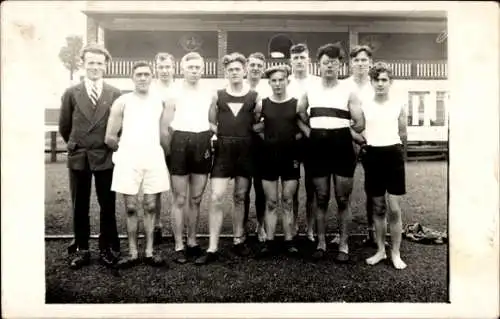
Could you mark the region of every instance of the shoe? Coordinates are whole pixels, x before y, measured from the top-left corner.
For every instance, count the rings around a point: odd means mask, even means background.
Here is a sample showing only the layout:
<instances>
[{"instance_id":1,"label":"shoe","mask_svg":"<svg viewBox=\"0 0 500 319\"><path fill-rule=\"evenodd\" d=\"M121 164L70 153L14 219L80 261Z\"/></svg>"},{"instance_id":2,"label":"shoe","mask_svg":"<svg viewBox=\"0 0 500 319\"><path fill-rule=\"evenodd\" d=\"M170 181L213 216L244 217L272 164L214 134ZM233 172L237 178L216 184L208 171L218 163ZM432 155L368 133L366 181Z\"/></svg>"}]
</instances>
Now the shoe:
<instances>
[{"instance_id":1,"label":"shoe","mask_svg":"<svg viewBox=\"0 0 500 319\"><path fill-rule=\"evenodd\" d=\"M161 267L166 265L165 261L161 257L157 255L155 255L148 257L144 257L143 261L144 261L145 264L154 267Z\"/></svg>"},{"instance_id":2,"label":"shoe","mask_svg":"<svg viewBox=\"0 0 500 319\"><path fill-rule=\"evenodd\" d=\"M116 256L110 251L106 251L108 252L102 252L100 255L99 259L100 263L107 267L113 267L118 261L118 256Z\"/></svg>"},{"instance_id":3,"label":"shoe","mask_svg":"<svg viewBox=\"0 0 500 319\"><path fill-rule=\"evenodd\" d=\"M162 228L158 227L156 227L154 228L153 237L153 245L156 246L160 245L162 242L163 237L162 236Z\"/></svg>"},{"instance_id":4,"label":"shoe","mask_svg":"<svg viewBox=\"0 0 500 319\"><path fill-rule=\"evenodd\" d=\"M121 258L116 264L117 267L121 269L125 269L133 267L139 264L140 263L140 259L138 257L134 258L127 256L128 257Z\"/></svg>"},{"instance_id":5,"label":"shoe","mask_svg":"<svg viewBox=\"0 0 500 319\"><path fill-rule=\"evenodd\" d=\"M266 242L262 242L259 246L259 249L256 255L256 257L257 259L264 258L268 257L272 255L272 251L271 246L269 241L264 241Z\"/></svg>"},{"instance_id":6,"label":"shoe","mask_svg":"<svg viewBox=\"0 0 500 319\"><path fill-rule=\"evenodd\" d=\"M345 263L349 261L349 254L342 251L339 251L335 259L338 263Z\"/></svg>"},{"instance_id":7,"label":"shoe","mask_svg":"<svg viewBox=\"0 0 500 319\"><path fill-rule=\"evenodd\" d=\"M219 259L219 255L218 252L206 252L197 258L194 262L195 265L204 265L215 262L216 261Z\"/></svg>"},{"instance_id":8,"label":"shoe","mask_svg":"<svg viewBox=\"0 0 500 319\"><path fill-rule=\"evenodd\" d=\"M297 256L299 252L295 245L293 241L285 241L285 252L288 256L293 257Z\"/></svg>"},{"instance_id":9,"label":"shoe","mask_svg":"<svg viewBox=\"0 0 500 319\"><path fill-rule=\"evenodd\" d=\"M174 262L175 262L179 264L183 264L187 263L186 251L183 248L182 250L178 250L174 252Z\"/></svg>"},{"instance_id":10,"label":"shoe","mask_svg":"<svg viewBox=\"0 0 500 319\"><path fill-rule=\"evenodd\" d=\"M239 244L234 244L232 248L234 253L239 256L242 257L248 256L250 254L250 250L246 244L245 243L241 243Z\"/></svg>"},{"instance_id":11,"label":"shoe","mask_svg":"<svg viewBox=\"0 0 500 319\"><path fill-rule=\"evenodd\" d=\"M311 256L313 260L318 261L324 259L326 251L322 249L316 249L312 256Z\"/></svg>"},{"instance_id":12,"label":"shoe","mask_svg":"<svg viewBox=\"0 0 500 319\"><path fill-rule=\"evenodd\" d=\"M187 258L191 259L195 259L199 257L203 254L203 251L199 245L198 245L191 247L187 246L185 254Z\"/></svg>"},{"instance_id":13,"label":"shoe","mask_svg":"<svg viewBox=\"0 0 500 319\"><path fill-rule=\"evenodd\" d=\"M90 264L90 253L87 251L80 251L75 253L78 255L70 261L70 268L75 270L78 269L79 269Z\"/></svg>"}]
</instances>

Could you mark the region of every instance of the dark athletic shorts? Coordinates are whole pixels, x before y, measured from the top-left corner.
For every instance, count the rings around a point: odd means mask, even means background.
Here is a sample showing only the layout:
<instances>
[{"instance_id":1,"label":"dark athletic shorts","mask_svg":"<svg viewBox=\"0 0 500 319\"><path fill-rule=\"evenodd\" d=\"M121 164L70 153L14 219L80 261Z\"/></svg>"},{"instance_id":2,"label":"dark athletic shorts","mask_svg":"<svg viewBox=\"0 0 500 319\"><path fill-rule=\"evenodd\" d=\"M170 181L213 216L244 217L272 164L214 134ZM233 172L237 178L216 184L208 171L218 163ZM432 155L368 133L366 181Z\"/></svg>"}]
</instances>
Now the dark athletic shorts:
<instances>
[{"instance_id":1,"label":"dark athletic shorts","mask_svg":"<svg viewBox=\"0 0 500 319\"><path fill-rule=\"evenodd\" d=\"M182 131L174 131L171 143L171 153L169 154L167 163L171 175L205 174L209 174L211 168L212 158L210 141L212 134L210 131L205 131L197 133Z\"/></svg>"},{"instance_id":2,"label":"dark athletic shorts","mask_svg":"<svg viewBox=\"0 0 500 319\"><path fill-rule=\"evenodd\" d=\"M327 177L334 174L339 176L353 178L356 166L356 156L353 145L353 140L349 128L341 128L339 129L312 129L308 142L308 150L305 161L305 168L312 177Z\"/></svg>"},{"instance_id":3,"label":"dark athletic shorts","mask_svg":"<svg viewBox=\"0 0 500 319\"><path fill-rule=\"evenodd\" d=\"M241 177L250 178L253 174L254 160L252 152L253 148L252 143L254 138L226 137L221 136L217 139L214 157L214 161L211 173L211 177L220 178L228 178Z\"/></svg>"},{"instance_id":4,"label":"dark athletic shorts","mask_svg":"<svg viewBox=\"0 0 500 319\"><path fill-rule=\"evenodd\" d=\"M300 162L298 159L298 146L296 141L286 143L264 143L259 158L258 168L260 172L259 174L263 180L272 181L276 181L281 178L282 181L293 180L300 180Z\"/></svg>"},{"instance_id":5,"label":"dark athletic shorts","mask_svg":"<svg viewBox=\"0 0 500 319\"><path fill-rule=\"evenodd\" d=\"M372 196L384 196L386 192L393 195L403 195L406 193L405 182L405 164L403 154L403 147L400 143L395 145L378 147L368 146L366 148L366 152L363 157L363 165L365 172L365 191Z\"/></svg>"}]
</instances>

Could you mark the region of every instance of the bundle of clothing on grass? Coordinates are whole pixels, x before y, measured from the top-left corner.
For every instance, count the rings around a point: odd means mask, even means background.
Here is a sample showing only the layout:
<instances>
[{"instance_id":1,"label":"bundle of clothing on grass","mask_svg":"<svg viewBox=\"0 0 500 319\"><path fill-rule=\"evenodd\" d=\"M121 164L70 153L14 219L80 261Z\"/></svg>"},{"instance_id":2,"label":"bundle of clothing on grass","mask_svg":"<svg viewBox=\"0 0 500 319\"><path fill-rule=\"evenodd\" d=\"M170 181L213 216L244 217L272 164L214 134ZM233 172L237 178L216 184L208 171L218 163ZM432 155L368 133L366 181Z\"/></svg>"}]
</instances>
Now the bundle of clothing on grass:
<instances>
[{"instance_id":1,"label":"bundle of clothing on grass","mask_svg":"<svg viewBox=\"0 0 500 319\"><path fill-rule=\"evenodd\" d=\"M443 244L447 242L447 234L443 232L440 232L424 226L419 223L414 223L412 224L408 224L404 226L403 233L403 238L416 242L424 244Z\"/></svg>"}]
</instances>

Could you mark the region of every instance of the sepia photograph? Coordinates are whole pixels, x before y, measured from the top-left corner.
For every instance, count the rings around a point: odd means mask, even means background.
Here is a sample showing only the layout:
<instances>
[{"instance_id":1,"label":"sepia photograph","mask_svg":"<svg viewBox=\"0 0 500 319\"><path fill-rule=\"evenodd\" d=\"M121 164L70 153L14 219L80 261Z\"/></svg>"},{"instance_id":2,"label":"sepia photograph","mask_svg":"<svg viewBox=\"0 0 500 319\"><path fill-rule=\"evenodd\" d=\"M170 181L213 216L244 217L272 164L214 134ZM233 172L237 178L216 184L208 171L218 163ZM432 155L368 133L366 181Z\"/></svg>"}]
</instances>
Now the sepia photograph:
<instances>
[{"instance_id":1,"label":"sepia photograph","mask_svg":"<svg viewBox=\"0 0 500 319\"><path fill-rule=\"evenodd\" d=\"M68 36L58 55L69 73L67 87L60 87L61 99L45 110L46 144L45 232L46 236L46 303L247 302L448 302L447 194L448 190L448 140L447 19L445 11L418 11L380 12L311 10L306 4L268 9L260 4L248 4L243 12L220 7L209 12L203 7L172 8L161 3L150 6L141 2L128 2L126 8L115 2L87 1L80 12L86 18L82 32Z\"/></svg>"},{"instance_id":2,"label":"sepia photograph","mask_svg":"<svg viewBox=\"0 0 500 319\"><path fill-rule=\"evenodd\" d=\"M481 205L468 188L483 188L488 198L498 192L498 135L498 101L476 103L493 111L483 128L496 144L484 147L485 141L466 137L478 115L468 115L464 106L455 106L465 85L455 77L462 45L473 49L480 39L458 36L458 13L453 16L444 4L420 8L395 1L372 5L368 2L300 1L87 1L28 2L9 8L8 31L2 31L2 49L11 42L10 57L31 60L31 64L8 64L2 53L2 83L8 70L16 70L11 82L24 83L22 73L36 72L37 85L30 94L36 105L34 139L42 142L28 150L45 158L31 168L40 169L39 194L33 196L37 218L24 215L21 227L37 228L38 246L21 250L21 255L40 248L36 270L43 292L36 296L45 307L78 305L96 307L79 315L97 314L98 305L156 305L159 314L167 303L195 312L193 307L215 306L218 312L195 311L200 317L247 313L279 306L305 305L302 313L287 313L297 318L314 307L338 304L396 305L450 307L467 298L464 286L457 297L455 266L464 277L473 265L456 261L462 247L482 255L473 261L485 265L482 283L493 285L491 274L498 270L498 199ZM487 182L464 182L455 172L487 169ZM28 145L20 128L2 122L2 128L17 130L17 145ZM485 286L484 312L499 291ZM485 217L475 217L476 226L459 219L484 211ZM130 307L131 312L105 312L114 316L149 313ZM477 53L498 60L498 48ZM462 236L469 226L486 237ZM468 70L474 76L488 72L482 65ZM10 89L9 98L19 86L2 84L2 91ZM363 315L383 314L367 308ZM474 26L463 25L462 29L474 33ZM35 47L39 52L38 64L33 59ZM459 206L460 199L477 203ZM415 317L432 313L414 310ZM2 120L13 113L2 110ZM17 124L27 115L19 114Z\"/></svg>"}]
</instances>

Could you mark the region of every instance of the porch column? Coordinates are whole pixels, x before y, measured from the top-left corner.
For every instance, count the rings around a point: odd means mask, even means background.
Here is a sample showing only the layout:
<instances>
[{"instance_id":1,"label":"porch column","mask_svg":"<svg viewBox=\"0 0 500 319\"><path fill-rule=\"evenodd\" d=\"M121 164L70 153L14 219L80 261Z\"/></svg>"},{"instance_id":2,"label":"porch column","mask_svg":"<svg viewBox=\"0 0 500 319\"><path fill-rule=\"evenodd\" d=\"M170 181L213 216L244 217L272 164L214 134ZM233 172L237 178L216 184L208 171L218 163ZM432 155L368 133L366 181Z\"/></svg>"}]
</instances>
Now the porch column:
<instances>
[{"instance_id":1,"label":"porch column","mask_svg":"<svg viewBox=\"0 0 500 319\"><path fill-rule=\"evenodd\" d=\"M218 29L217 31L218 37L218 51L217 72L217 77L221 78L224 77L224 72L223 67L221 61L223 57L223 56L227 54L227 40L228 42L227 30Z\"/></svg>"},{"instance_id":2,"label":"porch column","mask_svg":"<svg viewBox=\"0 0 500 319\"><path fill-rule=\"evenodd\" d=\"M354 46L358 45L359 41L359 35L358 31L354 28L353 27L349 27L348 29L349 35L349 52Z\"/></svg>"},{"instance_id":3,"label":"porch column","mask_svg":"<svg viewBox=\"0 0 500 319\"><path fill-rule=\"evenodd\" d=\"M105 43L105 31L103 27L99 25L98 24L97 31L97 38L96 42L102 45L106 44Z\"/></svg>"},{"instance_id":4,"label":"porch column","mask_svg":"<svg viewBox=\"0 0 500 319\"><path fill-rule=\"evenodd\" d=\"M359 41L359 35L358 31L354 28L352 27L348 27L348 29L349 37L348 35L349 42L348 46L349 45L346 60L347 60L347 64L349 67L347 75L349 75L350 71L350 61L351 63L349 56L350 51L352 50L354 46L358 45Z\"/></svg>"},{"instance_id":5,"label":"porch column","mask_svg":"<svg viewBox=\"0 0 500 319\"><path fill-rule=\"evenodd\" d=\"M97 22L93 19L89 17L87 17L86 30L86 43L88 44L93 43L97 43L98 39L98 26Z\"/></svg>"}]
</instances>

